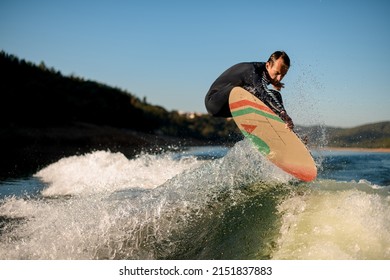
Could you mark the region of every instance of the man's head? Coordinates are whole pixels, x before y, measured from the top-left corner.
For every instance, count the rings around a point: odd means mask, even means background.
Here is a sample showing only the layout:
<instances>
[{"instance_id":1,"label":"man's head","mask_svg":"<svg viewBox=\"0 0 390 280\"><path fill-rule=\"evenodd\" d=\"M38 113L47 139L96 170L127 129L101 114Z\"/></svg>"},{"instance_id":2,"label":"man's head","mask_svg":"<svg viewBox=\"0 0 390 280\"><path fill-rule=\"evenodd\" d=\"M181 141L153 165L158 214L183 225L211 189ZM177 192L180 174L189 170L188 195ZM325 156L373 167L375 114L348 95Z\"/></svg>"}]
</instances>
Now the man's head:
<instances>
[{"instance_id":1,"label":"man's head","mask_svg":"<svg viewBox=\"0 0 390 280\"><path fill-rule=\"evenodd\" d=\"M283 51L276 51L271 55L266 63L266 68L268 72L270 79L271 84L275 85L279 85L284 76L286 75L290 66L290 60L287 54Z\"/></svg>"}]
</instances>

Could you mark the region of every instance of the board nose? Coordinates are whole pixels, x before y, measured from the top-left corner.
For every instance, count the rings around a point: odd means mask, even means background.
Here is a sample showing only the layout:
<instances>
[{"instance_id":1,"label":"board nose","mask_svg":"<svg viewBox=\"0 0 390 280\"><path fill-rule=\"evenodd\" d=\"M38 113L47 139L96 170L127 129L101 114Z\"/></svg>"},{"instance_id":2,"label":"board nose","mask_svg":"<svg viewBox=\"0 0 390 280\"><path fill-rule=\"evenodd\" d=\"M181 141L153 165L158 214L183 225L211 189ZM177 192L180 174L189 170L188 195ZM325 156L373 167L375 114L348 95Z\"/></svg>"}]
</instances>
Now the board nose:
<instances>
[{"instance_id":1,"label":"board nose","mask_svg":"<svg viewBox=\"0 0 390 280\"><path fill-rule=\"evenodd\" d=\"M295 174L293 175L297 178L305 182L310 182L314 180L317 176L317 169L315 168L310 168L303 170L301 170Z\"/></svg>"}]
</instances>

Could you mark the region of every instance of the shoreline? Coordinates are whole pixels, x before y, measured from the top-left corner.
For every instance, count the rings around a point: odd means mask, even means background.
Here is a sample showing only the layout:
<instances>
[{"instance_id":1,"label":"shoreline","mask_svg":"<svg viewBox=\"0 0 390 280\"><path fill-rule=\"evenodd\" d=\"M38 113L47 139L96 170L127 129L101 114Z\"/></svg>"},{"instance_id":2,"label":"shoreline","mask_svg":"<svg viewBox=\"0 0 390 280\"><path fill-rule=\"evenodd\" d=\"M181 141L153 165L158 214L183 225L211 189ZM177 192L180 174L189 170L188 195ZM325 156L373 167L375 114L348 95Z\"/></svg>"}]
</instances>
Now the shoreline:
<instances>
[{"instance_id":1,"label":"shoreline","mask_svg":"<svg viewBox=\"0 0 390 280\"><path fill-rule=\"evenodd\" d=\"M322 147L324 148L320 148L317 150L324 151L341 151L358 152L364 152L383 153L390 153L390 148L361 148L343 147Z\"/></svg>"},{"instance_id":2,"label":"shoreline","mask_svg":"<svg viewBox=\"0 0 390 280\"><path fill-rule=\"evenodd\" d=\"M216 142L204 141L200 139L177 137L137 131L136 130L84 123L76 123L69 125L42 127L18 127L12 126L0 128L0 137L2 144L0 148L0 152L2 156L0 160L0 179L18 178L24 176L29 176L46 166L64 157L83 154L98 150L108 150L112 152L120 152L128 158L133 158L142 152L153 153L159 153L164 150L176 149L180 147L203 146L219 146L221 145L230 147L239 139L230 139L233 141L223 143L222 141ZM390 148L370 148L330 147L311 147L312 150L323 151L334 151L380 153L390 153Z\"/></svg>"}]
</instances>

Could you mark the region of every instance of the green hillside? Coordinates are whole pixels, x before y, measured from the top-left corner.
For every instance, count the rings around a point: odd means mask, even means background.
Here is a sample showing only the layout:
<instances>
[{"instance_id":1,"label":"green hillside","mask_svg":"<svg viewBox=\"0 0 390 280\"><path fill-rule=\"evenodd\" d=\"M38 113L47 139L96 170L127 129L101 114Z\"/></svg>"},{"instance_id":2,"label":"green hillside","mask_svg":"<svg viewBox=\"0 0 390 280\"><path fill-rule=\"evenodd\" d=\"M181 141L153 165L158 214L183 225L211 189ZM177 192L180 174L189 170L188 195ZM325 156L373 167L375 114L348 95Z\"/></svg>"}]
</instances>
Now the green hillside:
<instances>
[{"instance_id":1,"label":"green hillside","mask_svg":"<svg viewBox=\"0 0 390 280\"><path fill-rule=\"evenodd\" d=\"M345 148L390 148L390 121L382 122L370 124L367 124L351 128L342 128L318 126L304 127L297 127L301 135L307 135L314 146L342 147Z\"/></svg>"},{"instance_id":2,"label":"green hillside","mask_svg":"<svg viewBox=\"0 0 390 280\"><path fill-rule=\"evenodd\" d=\"M352 128L343 129L331 128L328 129L329 133L329 142L328 146L337 147L350 147L357 148L355 147L368 148L390 148L390 121L386 122L383 122L364 125Z\"/></svg>"}]
</instances>

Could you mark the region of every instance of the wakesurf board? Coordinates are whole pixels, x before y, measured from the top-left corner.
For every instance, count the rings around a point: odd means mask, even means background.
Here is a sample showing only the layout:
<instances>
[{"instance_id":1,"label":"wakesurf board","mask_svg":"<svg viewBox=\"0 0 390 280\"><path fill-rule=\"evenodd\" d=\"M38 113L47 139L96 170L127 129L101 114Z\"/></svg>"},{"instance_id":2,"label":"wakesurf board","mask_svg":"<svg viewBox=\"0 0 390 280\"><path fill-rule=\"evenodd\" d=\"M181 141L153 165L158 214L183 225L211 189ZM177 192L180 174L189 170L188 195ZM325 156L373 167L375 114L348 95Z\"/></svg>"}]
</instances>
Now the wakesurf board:
<instances>
[{"instance_id":1,"label":"wakesurf board","mask_svg":"<svg viewBox=\"0 0 390 280\"><path fill-rule=\"evenodd\" d=\"M267 159L280 168L300 180L307 182L314 180L317 175L317 168L310 152L306 146L295 132L287 128L285 122L266 105L251 93L240 87L234 87L230 93L229 102L231 113L235 122L243 135L251 141L260 153L264 155Z\"/></svg>"}]
</instances>

